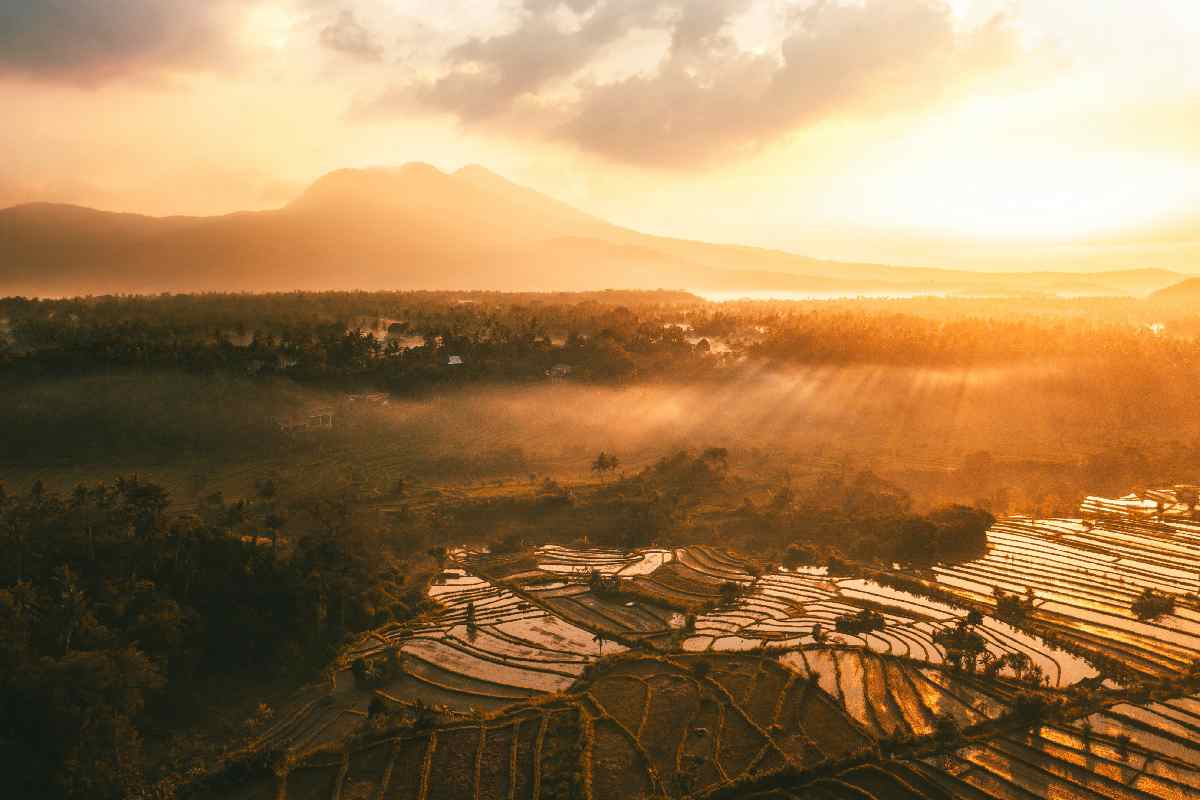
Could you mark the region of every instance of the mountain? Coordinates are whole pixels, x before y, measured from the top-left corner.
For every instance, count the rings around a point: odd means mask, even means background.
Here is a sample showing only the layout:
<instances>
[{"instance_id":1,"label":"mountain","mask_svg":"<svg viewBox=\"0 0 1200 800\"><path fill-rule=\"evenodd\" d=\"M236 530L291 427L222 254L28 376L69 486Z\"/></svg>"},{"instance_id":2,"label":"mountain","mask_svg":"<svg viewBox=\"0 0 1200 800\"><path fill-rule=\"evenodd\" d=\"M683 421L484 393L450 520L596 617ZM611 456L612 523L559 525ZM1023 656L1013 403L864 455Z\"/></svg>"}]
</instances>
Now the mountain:
<instances>
[{"instance_id":1,"label":"mountain","mask_svg":"<svg viewBox=\"0 0 1200 800\"><path fill-rule=\"evenodd\" d=\"M27 204L0 211L0 294L48 294L230 290L475 288L565 290L608 288L662 288L728 292L770 291L803 294L1022 293L1143 294L1175 283L1182 275L1164 270L1136 270L1117 273L986 273L823 261L785 252L657 237L618 227L474 165L450 174L416 162L399 168L345 169L321 177L284 208L214 217L152 217L52 204Z\"/></svg>"},{"instance_id":2,"label":"mountain","mask_svg":"<svg viewBox=\"0 0 1200 800\"><path fill-rule=\"evenodd\" d=\"M1179 303L1200 304L1200 278L1190 278L1154 292L1150 298L1156 302Z\"/></svg>"}]
</instances>

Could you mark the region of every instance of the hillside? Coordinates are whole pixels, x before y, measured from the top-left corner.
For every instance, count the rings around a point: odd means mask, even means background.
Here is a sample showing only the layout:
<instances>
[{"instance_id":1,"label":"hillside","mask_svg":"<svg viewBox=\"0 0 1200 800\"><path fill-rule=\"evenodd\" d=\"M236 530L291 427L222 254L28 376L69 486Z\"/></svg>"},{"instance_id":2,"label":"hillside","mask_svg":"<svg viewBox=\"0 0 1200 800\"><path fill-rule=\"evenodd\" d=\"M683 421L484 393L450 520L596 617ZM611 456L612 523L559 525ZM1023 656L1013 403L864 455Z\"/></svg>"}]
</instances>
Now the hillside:
<instances>
[{"instance_id":1,"label":"hillside","mask_svg":"<svg viewBox=\"0 0 1200 800\"><path fill-rule=\"evenodd\" d=\"M1155 292L1150 298L1155 301L1166 302L1184 302L1193 303L1200 302L1200 278L1190 278Z\"/></svg>"},{"instance_id":2,"label":"hillside","mask_svg":"<svg viewBox=\"0 0 1200 800\"><path fill-rule=\"evenodd\" d=\"M1147 293L1174 283L1180 275L1160 269L1102 273L984 273L822 261L784 252L656 237L615 226L473 165L450 175L422 163L393 169L338 170L319 179L288 205L273 211L237 213L218 217L151 217L51 204L29 204L0 211L0 294L50 294L228 290L485 288L507 290L579 290L601 288L659 288L733 292L765 291L807 294L908 294L921 293L1122 295Z\"/></svg>"}]
</instances>

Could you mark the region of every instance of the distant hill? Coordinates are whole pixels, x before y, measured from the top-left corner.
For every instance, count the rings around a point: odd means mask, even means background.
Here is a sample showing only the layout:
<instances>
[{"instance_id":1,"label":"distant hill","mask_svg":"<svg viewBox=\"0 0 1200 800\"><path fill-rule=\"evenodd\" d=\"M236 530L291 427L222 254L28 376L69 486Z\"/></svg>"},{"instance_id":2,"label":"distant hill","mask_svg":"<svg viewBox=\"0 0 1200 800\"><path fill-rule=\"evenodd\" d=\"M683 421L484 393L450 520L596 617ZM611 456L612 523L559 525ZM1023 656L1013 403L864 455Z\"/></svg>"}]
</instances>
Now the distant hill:
<instances>
[{"instance_id":1,"label":"distant hill","mask_svg":"<svg viewBox=\"0 0 1200 800\"><path fill-rule=\"evenodd\" d=\"M0 211L0 294L48 294L229 290L485 288L506 290L665 289L736 292L766 291L805 294L1019 293L1144 294L1175 283L1181 276L1163 269L1097 273L986 273L824 261L784 252L657 237L618 227L474 165L449 175L423 163L400 167L335 171L317 180L292 202L278 210L205 217L152 217L53 204L28 204Z\"/></svg>"},{"instance_id":2,"label":"distant hill","mask_svg":"<svg viewBox=\"0 0 1200 800\"><path fill-rule=\"evenodd\" d=\"M1200 278L1189 278L1155 292L1150 298L1155 301L1170 302L1185 302L1200 303Z\"/></svg>"}]
</instances>

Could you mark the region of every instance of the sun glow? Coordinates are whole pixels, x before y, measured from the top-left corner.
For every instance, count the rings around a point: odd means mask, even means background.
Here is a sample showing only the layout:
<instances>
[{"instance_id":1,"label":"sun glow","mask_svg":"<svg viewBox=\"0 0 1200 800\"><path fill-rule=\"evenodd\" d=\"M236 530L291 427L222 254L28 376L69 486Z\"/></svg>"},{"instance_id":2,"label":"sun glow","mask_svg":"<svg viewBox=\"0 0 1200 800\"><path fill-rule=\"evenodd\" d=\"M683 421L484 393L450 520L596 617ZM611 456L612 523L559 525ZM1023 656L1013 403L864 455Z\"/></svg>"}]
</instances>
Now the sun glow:
<instances>
[{"instance_id":1,"label":"sun glow","mask_svg":"<svg viewBox=\"0 0 1200 800\"><path fill-rule=\"evenodd\" d=\"M244 33L245 40L251 47L262 47L274 51L282 51L287 47L296 23L290 13L284 8L269 4L261 4L252 8L246 15Z\"/></svg>"},{"instance_id":2,"label":"sun glow","mask_svg":"<svg viewBox=\"0 0 1200 800\"><path fill-rule=\"evenodd\" d=\"M912 191L910 203L895 203L899 223L916 228L1004 239L1033 239L1089 236L1149 224L1178 208L1181 178L1179 166L1136 157L1105 155L1068 159L1049 154L998 154L996 158L980 160L961 154L948 154L941 160L927 162L904 181Z\"/></svg>"},{"instance_id":3,"label":"sun glow","mask_svg":"<svg viewBox=\"0 0 1200 800\"><path fill-rule=\"evenodd\" d=\"M1120 146L1087 138L1062 141L1054 136L1053 94L978 102L930 121L908 135L886 145L856 171L870 175L879 193L864 199L866 215L890 226L994 239L1047 240L1083 237L1148 225L1200 200L1200 167L1171 153L1153 153L1122 142ZM1047 121L1045 129L1014 128L1010 120L1017 105ZM1061 113L1066 123L1086 127L1086 108L1074 108Z\"/></svg>"}]
</instances>

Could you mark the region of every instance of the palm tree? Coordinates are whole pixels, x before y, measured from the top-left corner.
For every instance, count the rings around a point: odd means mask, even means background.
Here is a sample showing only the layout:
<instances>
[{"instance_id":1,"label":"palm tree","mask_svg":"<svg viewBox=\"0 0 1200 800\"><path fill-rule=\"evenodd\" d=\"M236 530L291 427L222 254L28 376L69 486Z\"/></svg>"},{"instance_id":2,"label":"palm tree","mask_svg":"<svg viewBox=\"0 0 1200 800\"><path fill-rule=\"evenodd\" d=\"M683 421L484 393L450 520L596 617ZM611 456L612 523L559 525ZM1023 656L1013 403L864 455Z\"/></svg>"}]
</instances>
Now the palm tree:
<instances>
[{"instance_id":1,"label":"palm tree","mask_svg":"<svg viewBox=\"0 0 1200 800\"><path fill-rule=\"evenodd\" d=\"M620 462L617 456L601 451L591 466L592 471L598 473L603 480L605 474L615 471L618 467Z\"/></svg>"},{"instance_id":2,"label":"palm tree","mask_svg":"<svg viewBox=\"0 0 1200 800\"><path fill-rule=\"evenodd\" d=\"M603 634L598 633L594 636L593 641L598 644L598 651L599 657L603 658L603 645L605 641Z\"/></svg>"},{"instance_id":3,"label":"palm tree","mask_svg":"<svg viewBox=\"0 0 1200 800\"><path fill-rule=\"evenodd\" d=\"M89 603L85 592L78 584L69 566L64 565L56 570L55 580L59 585L60 592L59 605L62 617L63 631L62 630L63 652L70 652L71 639L82 623L89 611Z\"/></svg>"},{"instance_id":4,"label":"palm tree","mask_svg":"<svg viewBox=\"0 0 1200 800\"><path fill-rule=\"evenodd\" d=\"M279 530L283 525L285 521L282 516L272 511L266 515L265 524L270 532L271 538L271 548L272 562L276 561L277 545Z\"/></svg>"},{"instance_id":5,"label":"palm tree","mask_svg":"<svg viewBox=\"0 0 1200 800\"><path fill-rule=\"evenodd\" d=\"M1197 505L1200 505L1200 490L1189 487L1177 491L1177 497L1178 501L1186 506L1190 517L1195 518L1196 514Z\"/></svg>"}]
</instances>

